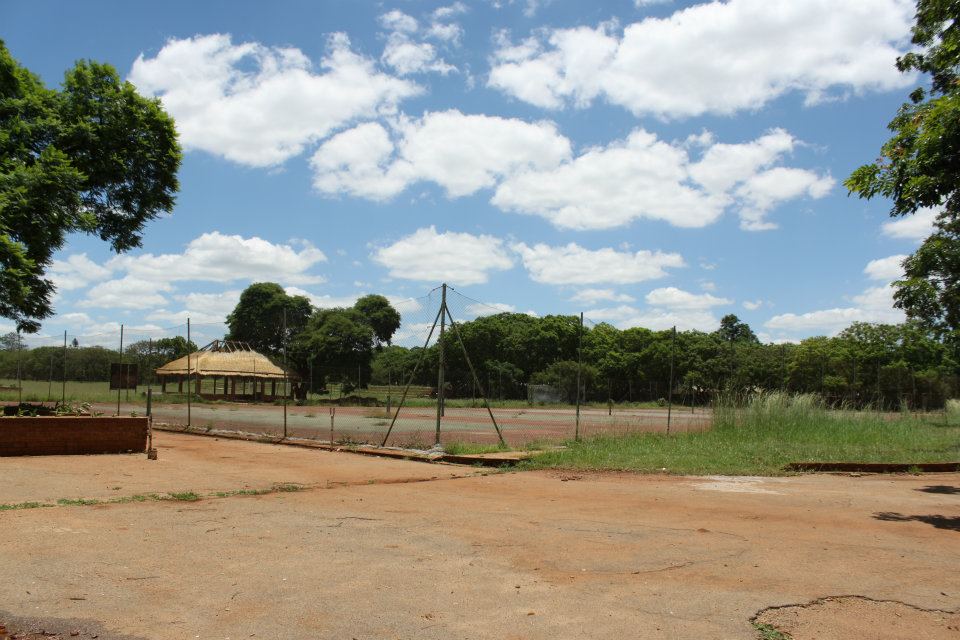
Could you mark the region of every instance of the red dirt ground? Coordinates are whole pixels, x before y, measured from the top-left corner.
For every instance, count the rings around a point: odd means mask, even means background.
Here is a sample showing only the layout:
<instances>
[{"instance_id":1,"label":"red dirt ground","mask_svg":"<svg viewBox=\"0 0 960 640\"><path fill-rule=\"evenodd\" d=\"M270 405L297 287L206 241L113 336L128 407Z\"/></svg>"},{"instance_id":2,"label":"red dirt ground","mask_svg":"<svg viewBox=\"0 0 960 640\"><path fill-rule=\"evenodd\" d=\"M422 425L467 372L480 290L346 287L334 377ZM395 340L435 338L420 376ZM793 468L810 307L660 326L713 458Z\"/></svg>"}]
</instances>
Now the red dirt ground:
<instances>
[{"instance_id":1,"label":"red dirt ground","mask_svg":"<svg viewBox=\"0 0 960 640\"><path fill-rule=\"evenodd\" d=\"M769 608L843 595L904 603L898 612L917 638L952 637L951 617L960 604L960 474L861 477L810 475L782 478L711 478L551 472L476 474L476 470L158 432L159 462L139 456L0 458L0 503L83 497L101 498L147 491L227 491L284 482L305 485L303 492L144 503L24 509L0 512L4 580L0 581L0 622L12 630L38 630L84 638L464 638L757 638L750 618ZM805 607L815 638L900 638L855 600L851 608Z\"/></svg>"}]
</instances>

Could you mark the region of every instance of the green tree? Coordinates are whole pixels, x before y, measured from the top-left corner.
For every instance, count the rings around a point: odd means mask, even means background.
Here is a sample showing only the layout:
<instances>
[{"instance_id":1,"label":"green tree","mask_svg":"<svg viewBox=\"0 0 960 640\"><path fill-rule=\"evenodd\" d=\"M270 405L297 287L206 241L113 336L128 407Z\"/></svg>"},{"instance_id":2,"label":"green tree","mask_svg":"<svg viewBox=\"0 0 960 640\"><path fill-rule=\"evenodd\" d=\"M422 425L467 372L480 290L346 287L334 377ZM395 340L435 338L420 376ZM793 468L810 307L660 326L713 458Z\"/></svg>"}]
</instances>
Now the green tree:
<instances>
[{"instance_id":1,"label":"green tree","mask_svg":"<svg viewBox=\"0 0 960 640\"><path fill-rule=\"evenodd\" d=\"M41 320L53 314L51 299L56 285L45 276L54 252L64 246L67 233L80 232L98 236L119 253L141 245L144 223L172 209L179 186L176 177L182 157L173 120L162 109L158 100L141 97L130 83L121 81L113 66L80 60L66 74L60 91L47 89L37 76L18 64L0 40L0 316L14 320L21 331L36 332Z\"/></svg>"},{"instance_id":2,"label":"green tree","mask_svg":"<svg viewBox=\"0 0 960 640\"><path fill-rule=\"evenodd\" d=\"M360 298L356 301L353 308L365 316L367 322L373 329L378 345L383 344L389 345L392 337L401 324L401 315L390 303L387 298L381 295L368 295Z\"/></svg>"},{"instance_id":3,"label":"green tree","mask_svg":"<svg viewBox=\"0 0 960 640\"><path fill-rule=\"evenodd\" d=\"M960 326L960 162L960 85L957 74L960 56L960 5L954 0L918 0L912 40L917 49L897 59L897 68L903 72L917 71L929 78L929 88L918 87L910 95L910 101L902 105L888 127L894 134L881 148L879 159L855 170L845 183L850 192L869 199L879 195L892 200L890 215L896 217L914 214L922 208L942 207L933 233L905 263L905 278L895 283L895 305L914 318L946 335L956 332Z\"/></svg>"},{"instance_id":4,"label":"green tree","mask_svg":"<svg viewBox=\"0 0 960 640\"><path fill-rule=\"evenodd\" d=\"M269 282L253 283L243 291L236 307L226 318L228 329L227 339L249 343L254 349L267 355L277 357L282 353L285 344L290 345L294 339L306 326L312 310L309 300L303 296L289 296L279 284ZM287 318L284 324L284 312Z\"/></svg>"}]
</instances>

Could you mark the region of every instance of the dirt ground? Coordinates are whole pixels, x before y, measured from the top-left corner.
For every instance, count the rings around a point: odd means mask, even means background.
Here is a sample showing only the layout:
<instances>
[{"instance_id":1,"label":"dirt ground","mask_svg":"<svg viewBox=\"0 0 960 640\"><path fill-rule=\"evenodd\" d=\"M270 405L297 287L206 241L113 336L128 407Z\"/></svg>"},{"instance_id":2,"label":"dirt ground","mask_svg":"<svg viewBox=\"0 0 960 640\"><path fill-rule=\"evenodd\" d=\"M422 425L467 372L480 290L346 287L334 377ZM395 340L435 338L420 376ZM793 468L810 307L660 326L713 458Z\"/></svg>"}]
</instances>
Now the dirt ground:
<instances>
[{"instance_id":1,"label":"dirt ground","mask_svg":"<svg viewBox=\"0 0 960 640\"><path fill-rule=\"evenodd\" d=\"M0 621L10 632L43 631L67 638L627 638L757 638L752 622L773 624L797 638L956 638L960 585L960 475L862 476L807 475L783 478L679 477L537 472L483 473L468 467L443 466L157 432L158 462L139 456L0 458L0 503L123 496L146 492L192 491L206 493L298 483L307 489L268 495L0 511Z\"/></svg>"},{"instance_id":2,"label":"dirt ground","mask_svg":"<svg viewBox=\"0 0 960 640\"><path fill-rule=\"evenodd\" d=\"M575 411L570 408L538 407L494 408L493 412L507 442L514 447L533 442L559 442L575 437ZM191 426L276 435L283 434L283 407L278 405L239 403L203 403L190 407ZM667 430L667 409L618 408L609 415L606 409L584 408L581 413L580 435L587 436L603 433L660 432ZM392 414L388 414L385 408L337 407L334 422L334 442L380 443L387 432ZM485 408L451 408L446 410L441 429L441 442L497 443L497 435ZM430 446L434 440L436 412L434 407L403 407L388 442L392 446ZM296 406L292 404L287 407L288 435L330 441L330 408L321 406ZM671 431L699 431L710 428L711 413L701 407L692 413L688 408L671 412ZM155 421L172 425L186 425L188 418L186 404L156 403L152 410ZM116 412L116 404L96 404L93 409L111 415ZM143 412L143 406L122 403L120 413Z\"/></svg>"}]
</instances>

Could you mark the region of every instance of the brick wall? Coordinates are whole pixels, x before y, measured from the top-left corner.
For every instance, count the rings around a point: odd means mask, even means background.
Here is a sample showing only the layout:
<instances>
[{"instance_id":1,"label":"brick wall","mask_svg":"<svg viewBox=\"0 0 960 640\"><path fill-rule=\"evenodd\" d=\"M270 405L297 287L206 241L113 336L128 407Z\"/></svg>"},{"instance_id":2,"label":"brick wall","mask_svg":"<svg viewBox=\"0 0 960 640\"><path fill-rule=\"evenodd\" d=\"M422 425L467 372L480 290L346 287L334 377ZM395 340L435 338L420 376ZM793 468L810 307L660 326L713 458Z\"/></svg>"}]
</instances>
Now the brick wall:
<instances>
[{"instance_id":1,"label":"brick wall","mask_svg":"<svg viewBox=\"0 0 960 640\"><path fill-rule=\"evenodd\" d=\"M147 446L148 417L65 417L26 417L0 418L0 456L49 455L73 455L144 452Z\"/></svg>"}]
</instances>

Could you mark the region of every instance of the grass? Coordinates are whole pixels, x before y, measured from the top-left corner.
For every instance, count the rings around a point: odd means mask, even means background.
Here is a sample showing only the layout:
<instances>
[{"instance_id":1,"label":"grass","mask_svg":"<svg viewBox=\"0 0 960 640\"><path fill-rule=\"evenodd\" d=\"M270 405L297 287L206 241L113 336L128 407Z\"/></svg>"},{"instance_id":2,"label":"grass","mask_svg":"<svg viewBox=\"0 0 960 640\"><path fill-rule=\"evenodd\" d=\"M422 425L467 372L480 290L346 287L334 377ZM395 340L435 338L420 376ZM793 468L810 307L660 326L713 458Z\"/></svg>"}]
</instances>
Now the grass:
<instances>
[{"instance_id":1,"label":"grass","mask_svg":"<svg viewBox=\"0 0 960 640\"><path fill-rule=\"evenodd\" d=\"M499 444L494 445L486 444L476 444L464 442L450 442L443 445L445 453L452 455L471 455L502 452L512 450L507 446Z\"/></svg>"},{"instance_id":2,"label":"grass","mask_svg":"<svg viewBox=\"0 0 960 640\"><path fill-rule=\"evenodd\" d=\"M0 511L41 508L59 506L87 506L111 504L119 504L140 503L150 501L172 501L193 502L208 498L222 498L245 495L264 495L274 493L293 492L302 491L308 487L293 483L278 483L268 488L258 489L241 489L226 491L220 491L207 494L200 494L193 491L173 492L162 494L155 493L139 494L108 499L66 498L59 498L55 503L41 502L31 502L0 504Z\"/></svg>"},{"instance_id":3,"label":"grass","mask_svg":"<svg viewBox=\"0 0 960 640\"><path fill-rule=\"evenodd\" d=\"M791 640L792 636L781 632L771 625L753 622L752 624L758 633L759 640Z\"/></svg>"},{"instance_id":4,"label":"grass","mask_svg":"<svg viewBox=\"0 0 960 640\"><path fill-rule=\"evenodd\" d=\"M715 411L713 428L703 432L673 434L651 433L593 437L579 442L568 442L565 449L548 451L525 463L525 468L558 468L588 470L611 470L689 474L780 475L786 463L801 461L823 462L834 461L918 463L960 460L960 411L921 417L905 414L892 417L870 412L828 410L814 395L757 394L742 407L720 402Z\"/></svg>"}]
</instances>

